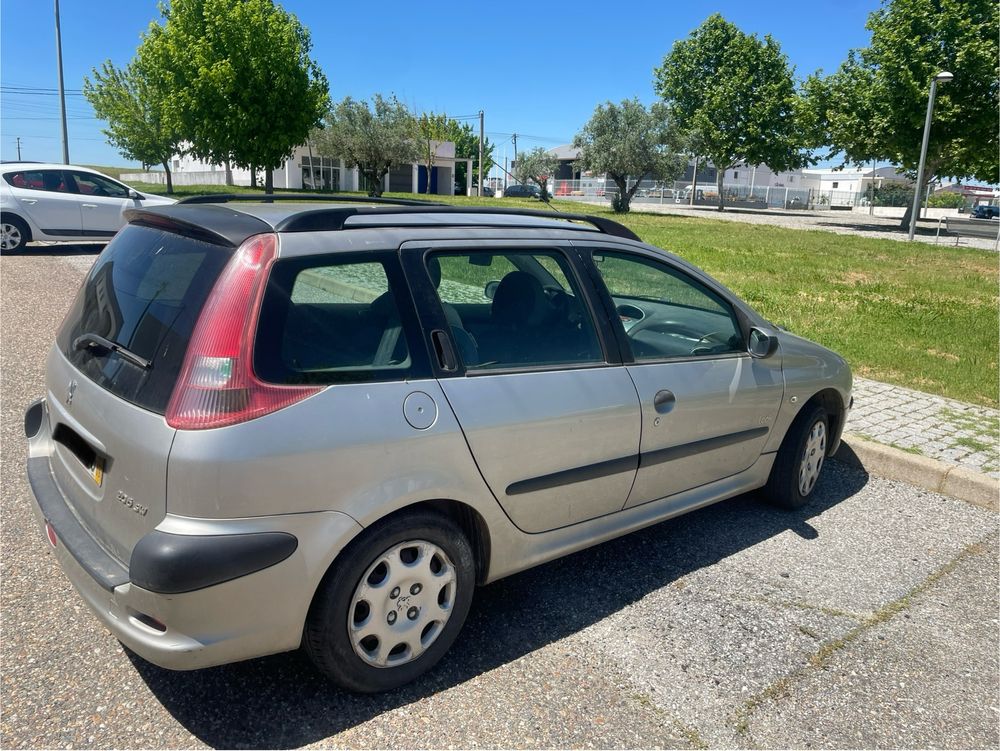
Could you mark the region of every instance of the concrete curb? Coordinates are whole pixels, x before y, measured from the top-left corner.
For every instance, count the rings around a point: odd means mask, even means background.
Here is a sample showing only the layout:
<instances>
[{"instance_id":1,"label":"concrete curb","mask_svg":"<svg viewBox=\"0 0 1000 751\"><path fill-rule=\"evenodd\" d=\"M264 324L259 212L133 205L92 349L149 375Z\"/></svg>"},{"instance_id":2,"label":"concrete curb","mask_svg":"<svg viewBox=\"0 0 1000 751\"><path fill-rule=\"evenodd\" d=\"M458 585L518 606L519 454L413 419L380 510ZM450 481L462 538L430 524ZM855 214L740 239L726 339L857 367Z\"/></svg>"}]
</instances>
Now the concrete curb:
<instances>
[{"instance_id":1,"label":"concrete curb","mask_svg":"<svg viewBox=\"0 0 1000 751\"><path fill-rule=\"evenodd\" d=\"M860 468L872 475L900 481L949 496L997 512L1000 499L1000 480L965 468L920 455L914 454L850 434L845 433L840 447L833 458L848 465Z\"/></svg>"}]
</instances>

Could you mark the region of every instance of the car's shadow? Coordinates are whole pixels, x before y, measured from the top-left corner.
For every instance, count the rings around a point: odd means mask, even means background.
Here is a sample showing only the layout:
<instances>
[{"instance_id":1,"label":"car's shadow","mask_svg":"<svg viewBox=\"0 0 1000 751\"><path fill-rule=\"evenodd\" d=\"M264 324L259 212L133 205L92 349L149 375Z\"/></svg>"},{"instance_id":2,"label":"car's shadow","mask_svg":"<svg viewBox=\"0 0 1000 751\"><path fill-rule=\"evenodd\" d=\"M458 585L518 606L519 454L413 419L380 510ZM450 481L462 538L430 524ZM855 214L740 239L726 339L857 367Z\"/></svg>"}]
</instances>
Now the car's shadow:
<instances>
[{"instance_id":1,"label":"car's shadow","mask_svg":"<svg viewBox=\"0 0 1000 751\"><path fill-rule=\"evenodd\" d=\"M409 686L383 695L359 695L341 691L316 672L301 653L292 653L191 672L173 672L158 668L129 653L137 670L164 707L189 731L211 747L293 748L329 737L384 712L461 683L592 624L685 575L790 529L808 540L819 536L808 521L858 492L868 482L865 472L831 461L809 507L793 513L775 509L750 496L742 496L620 538L479 589L465 626L454 646L433 671Z\"/></svg>"}]
</instances>

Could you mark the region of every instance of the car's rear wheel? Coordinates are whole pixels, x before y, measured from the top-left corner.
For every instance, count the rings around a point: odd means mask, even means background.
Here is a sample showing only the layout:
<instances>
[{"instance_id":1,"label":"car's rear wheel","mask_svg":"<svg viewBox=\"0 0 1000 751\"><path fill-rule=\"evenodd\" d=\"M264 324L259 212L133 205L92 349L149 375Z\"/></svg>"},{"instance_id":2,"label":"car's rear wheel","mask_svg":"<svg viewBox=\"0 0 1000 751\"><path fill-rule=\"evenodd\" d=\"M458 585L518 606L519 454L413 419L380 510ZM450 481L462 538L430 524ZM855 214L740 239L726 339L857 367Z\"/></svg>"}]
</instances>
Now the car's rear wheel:
<instances>
[{"instance_id":1,"label":"car's rear wheel","mask_svg":"<svg viewBox=\"0 0 1000 751\"><path fill-rule=\"evenodd\" d=\"M27 225L23 220L16 216L5 214L0 217L0 253L10 253L20 251L30 239L30 231Z\"/></svg>"},{"instance_id":2,"label":"car's rear wheel","mask_svg":"<svg viewBox=\"0 0 1000 751\"><path fill-rule=\"evenodd\" d=\"M455 640L468 612L475 584L475 567L471 548L462 530L448 517L426 510L390 518L368 530L348 546L327 574L311 607L304 638L305 650L318 668L336 683L353 691L374 692L392 689L414 680L436 664Z\"/></svg>"},{"instance_id":3,"label":"car's rear wheel","mask_svg":"<svg viewBox=\"0 0 1000 751\"><path fill-rule=\"evenodd\" d=\"M764 492L769 501L783 508L794 509L804 506L812 496L824 466L829 438L829 420L823 406L816 405L811 407L806 406L793 422L780 447Z\"/></svg>"}]
</instances>

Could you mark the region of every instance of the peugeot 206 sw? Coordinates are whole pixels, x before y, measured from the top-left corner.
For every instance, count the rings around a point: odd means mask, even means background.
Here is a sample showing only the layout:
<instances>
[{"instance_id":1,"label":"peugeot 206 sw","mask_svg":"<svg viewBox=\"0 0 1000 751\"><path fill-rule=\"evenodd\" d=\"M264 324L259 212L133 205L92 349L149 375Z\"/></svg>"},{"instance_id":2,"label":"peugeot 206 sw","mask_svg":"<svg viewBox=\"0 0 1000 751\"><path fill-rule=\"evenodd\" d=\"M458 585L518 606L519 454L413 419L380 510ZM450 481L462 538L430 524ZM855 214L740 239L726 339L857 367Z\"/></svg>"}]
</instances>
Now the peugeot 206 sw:
<instances>
[{"instance_id":1,"label":"peugeot 206 sw","mask_svg":"<svg viewBox=\"0 0 1000 751\"><path fill-rule=\"evenodd\" d=\"M48 359L46 394L25 413L29 479L40 524L64 571L100 620L130 649L157 665L181 671L303 648L322 672L347 689L378 692L414 680L441 659L462 627L476 586L756 488L775 504L795 509L813 496L825 460L837 447L851 401L851 370L841 357L768 322L718 282L680 258L641 242L630 230L606 218L517 209L460 207L331 197L321 201L215 196L126 211L127 224L97 258L62 326Z\"/></svg>"}]
</instances>

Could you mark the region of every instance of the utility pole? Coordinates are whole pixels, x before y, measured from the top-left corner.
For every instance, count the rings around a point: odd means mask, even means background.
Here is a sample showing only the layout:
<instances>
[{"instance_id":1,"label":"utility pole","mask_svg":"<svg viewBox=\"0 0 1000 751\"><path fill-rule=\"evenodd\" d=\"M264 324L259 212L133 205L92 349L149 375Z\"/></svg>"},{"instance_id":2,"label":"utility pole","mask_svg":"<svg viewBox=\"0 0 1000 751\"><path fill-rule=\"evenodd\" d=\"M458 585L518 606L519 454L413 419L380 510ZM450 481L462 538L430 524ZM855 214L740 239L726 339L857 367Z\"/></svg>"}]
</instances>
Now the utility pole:
<instances>
[{"instance_id":1,"label":"utility pole","mask_svg":"<svg viewBox=\"0 0 1000 751\"><path fill-rule=\"evenodd\" d=\"M689 200L689 205L694 206L695 204L695 199L697 183L697 178L699 158L698 158L697 154L694 159L694 163L692 176L691 193Z\"/></svg>"},{"instance_id":2,"label":"utility pole","mask_svg":"<svg viewBox=\"0 0 1000 751\"><path fill-rule=\"evenodd\" d=\"M513 160L513 167L516 168L517 158L517 134L514 132L512 137L513 143L513 147L514 151Z\"/></svg>"},{"instance_id":3,"label":"utility pole","mask_svg":"<svg viewBox=\"0 0 1000 751\"><path fill-rule=\"evenodd\" d=\"M59 0L54 0L56 37L58 72L58 85L61 115L63 164L69 164L69 155L67 125L62 56L60 23Z\"/></svg>"},{"instance_id":4,"label":"utility pole","mask_svg":"<svg viewBox=\"0 0 1000 751\"><path fill-rule=\"evenodd\" d=\"M16 137L17 158L18 158L19 163L21 160L21 139L20 137Z\"/></svg>"},{"instance_id":5,"label":"utility pole","mask_svg":"<svg viewBox=\"0 0 1000 751\"><path fill-rule=\"evenodd\" d=\"M483 170L484 132L484 110L479 110L479 149L478 153L479 161L477 188L477 197L482 197L483 193L482 189L484 180Z\"/></svg>"}]
</instances>

